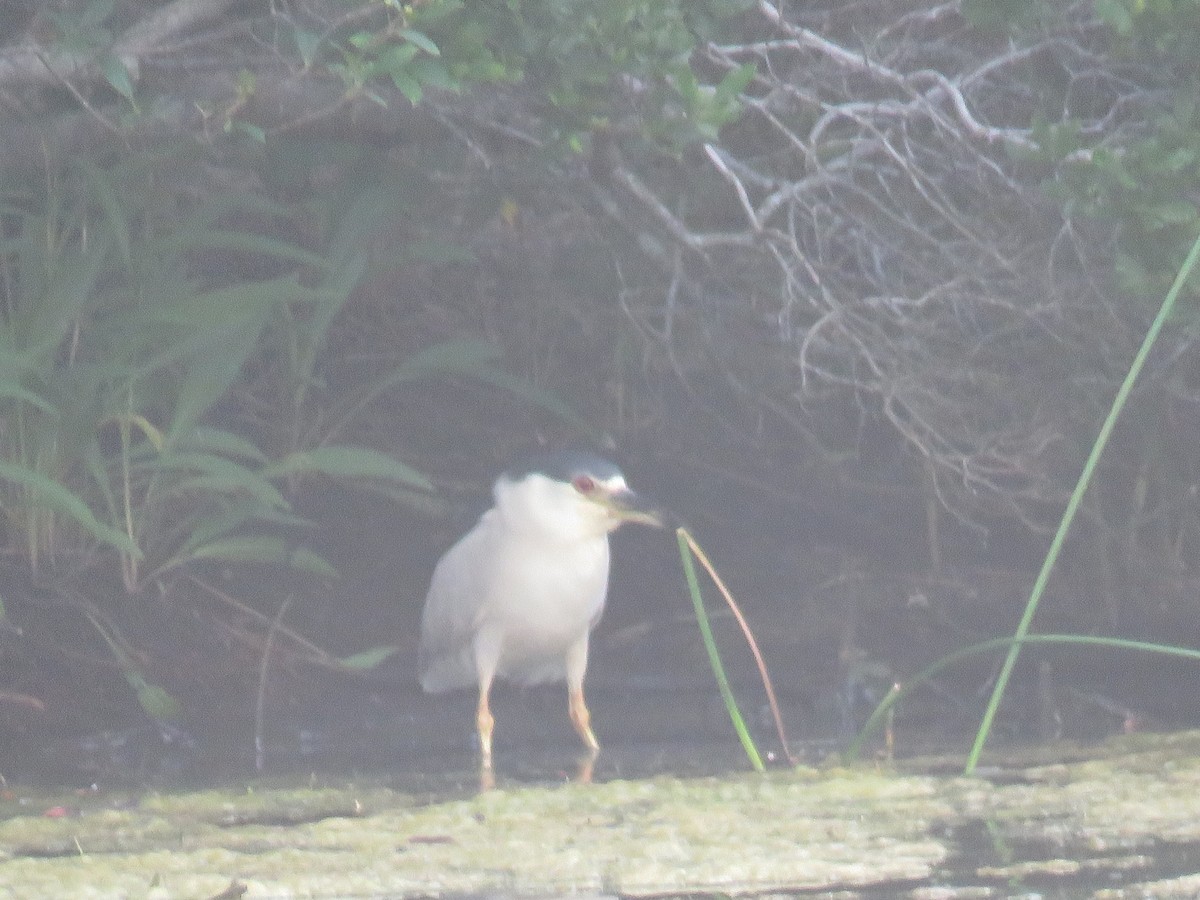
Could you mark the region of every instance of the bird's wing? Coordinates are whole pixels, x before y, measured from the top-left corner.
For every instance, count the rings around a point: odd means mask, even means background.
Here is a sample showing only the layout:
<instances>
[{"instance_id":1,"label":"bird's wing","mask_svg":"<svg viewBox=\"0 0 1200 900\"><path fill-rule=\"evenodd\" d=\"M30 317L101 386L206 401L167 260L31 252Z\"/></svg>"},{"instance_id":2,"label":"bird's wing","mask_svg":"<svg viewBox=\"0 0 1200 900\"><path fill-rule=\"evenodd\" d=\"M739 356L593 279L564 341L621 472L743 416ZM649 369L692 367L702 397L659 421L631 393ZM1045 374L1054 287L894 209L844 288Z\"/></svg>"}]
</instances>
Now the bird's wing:
<instances>
[{"instance_id":1,"label":"bird's wing","mask_svg":"<svg viewBox=\"0 0 1200 900\"><path fill-rule=\"evenodd\" d=\"M486 576L493 550L485 515L481 522L446 552L435 567L423 612L419 652L422 684L425 690L433 692L451 690L476 684L476 674L472 652L472 640L484 610L487 593Z\"/></svg>"}]
</instances>

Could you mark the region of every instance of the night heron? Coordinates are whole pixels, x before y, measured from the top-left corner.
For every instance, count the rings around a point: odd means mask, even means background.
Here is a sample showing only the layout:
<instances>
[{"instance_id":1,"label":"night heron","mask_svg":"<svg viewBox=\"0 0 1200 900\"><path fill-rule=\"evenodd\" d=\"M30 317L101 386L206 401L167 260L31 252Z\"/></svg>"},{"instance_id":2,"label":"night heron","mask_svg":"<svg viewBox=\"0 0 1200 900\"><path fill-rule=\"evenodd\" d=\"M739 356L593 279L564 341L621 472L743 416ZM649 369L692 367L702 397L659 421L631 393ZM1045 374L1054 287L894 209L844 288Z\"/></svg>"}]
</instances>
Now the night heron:
<instances>
[{"instance_id":1,"label":"night heron","mask_svg":"<svg viewBox=\"0 0 1200 900\"><path fill-rule=\"evenodd\" d=\"M529 465L502 474L493 487L494 506L437 562L423 611L420 646L421 686L428 693L478 686L477 726L482 766L491 769L493 720L488 697L496 676L527 686L566 679L569 716L577 734L593 754L600 748L592 729L583 691L590 632L603 612L607 592L610 557L608 535L626 521L661 526L664 518L629 488L620 470L611 462L590 453L562 452L539 457Z\"/></svg>"}]
</instances>

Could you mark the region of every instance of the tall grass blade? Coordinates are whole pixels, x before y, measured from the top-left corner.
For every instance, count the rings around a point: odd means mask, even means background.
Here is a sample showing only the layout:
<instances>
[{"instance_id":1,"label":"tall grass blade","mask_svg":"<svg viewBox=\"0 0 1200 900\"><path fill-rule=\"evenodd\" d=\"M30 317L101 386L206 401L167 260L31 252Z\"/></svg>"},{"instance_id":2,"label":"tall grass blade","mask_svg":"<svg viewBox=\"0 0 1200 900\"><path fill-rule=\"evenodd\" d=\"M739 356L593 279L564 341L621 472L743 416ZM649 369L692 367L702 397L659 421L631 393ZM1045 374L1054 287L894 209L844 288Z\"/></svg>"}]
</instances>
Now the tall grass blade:
<instances>
[{"instance_id":1,"label":"tall grass blade","mask_svg":"<svg viewBox=\"0 0 1200 900\"><path fill-rule=\"evenodd\" d=\"M757 667L783 752L788 761L793 764L797 761L791 752L775 691L763 656L749 623L732 594L696 540L686 528L681 528L682 533L691 553L702 565L724 599L741 630Z\"/></svg>"},{"instance_id":2,"label":"tall grass blade","mask_svg":"<svg viewBox=\"0 0 1200 900\"><path fill-rule=\"evenodd\" d=\"M1052 571L1105 446L1150 352L1171 312L1180 293L1200 255L1200 237L1196 238L1148 331L1114 399L1111 407L1088 456L1035 582L1023 614L1014 633L1014 639L1002 665L966 763L965 774L971 774L977 765L1025 638Z\"/></svg>"},{"instance_id":3,"label":"tall grass blade","mask_svg":"<svg viewBox=\"0 0 1200 900\"><path fill-rule=\"evenodd\" d=\"M897 683L876 708L847 748L845 755L850 762L859 758L864 743L884 722L889 712L914 691L954 664L971 657L1019 645L1081 645L1163 655L1200 661L1200 649L1160 644L1137 640L1089 635L1063 634L1028 634L1022 637L1010 636L994 638L961 648L937 660L902 683Z\"/></svg>"},{"instance_id":4,"label":"tall grass blade","mask_svg":"<svg viewBox=\"0 0 1200 900\"><path fill-rule=\"evenodd\" d=\"M736 733L750 763L757 772L765 771L765 765L741 714L721 661L704 604L685 530L680 527L676 532L683 570L693 604L702 638L719 690Z\"/></svg>"}]
</instances>

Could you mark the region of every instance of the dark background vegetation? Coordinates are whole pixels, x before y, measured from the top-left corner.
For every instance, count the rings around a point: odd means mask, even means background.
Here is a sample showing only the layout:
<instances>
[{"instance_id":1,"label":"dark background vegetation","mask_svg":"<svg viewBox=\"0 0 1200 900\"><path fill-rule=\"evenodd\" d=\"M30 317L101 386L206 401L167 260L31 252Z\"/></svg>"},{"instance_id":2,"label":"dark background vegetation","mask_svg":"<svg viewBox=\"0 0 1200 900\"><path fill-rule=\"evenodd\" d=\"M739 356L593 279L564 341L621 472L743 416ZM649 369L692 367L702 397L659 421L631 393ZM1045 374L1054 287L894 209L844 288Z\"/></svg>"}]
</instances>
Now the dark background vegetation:
<instances>
[{"instance_id":1,"label":"dark background vegetation","mask_svg":"<svg viewBox=\"0 0 1200 900\"><path fill-rule=\"evenodd\" d=\"M907 672L954 646L1010 630L1107 407L1200 224L1200 5L1191 0L753 2L353 0L57 0L0 7L0 541L0 725L7 740L127 722L134 697L155 719L187 718L224 696L251 704L268 640L289 672L368 667L354 651L392 645L395 678L408 679L413 624L429 569L495 473L523 450L569 442L603 447L694 525L782 659L803 656L833 682L864 658ZM1037 623L1039 628L1196 642L1200 398L1193 284L1163 335L1101 465ZM620 546L641 570L618 587L616 625L683 610L634 602L650 592L680 591L669 556Z\"/></svg>"}]
</instances>

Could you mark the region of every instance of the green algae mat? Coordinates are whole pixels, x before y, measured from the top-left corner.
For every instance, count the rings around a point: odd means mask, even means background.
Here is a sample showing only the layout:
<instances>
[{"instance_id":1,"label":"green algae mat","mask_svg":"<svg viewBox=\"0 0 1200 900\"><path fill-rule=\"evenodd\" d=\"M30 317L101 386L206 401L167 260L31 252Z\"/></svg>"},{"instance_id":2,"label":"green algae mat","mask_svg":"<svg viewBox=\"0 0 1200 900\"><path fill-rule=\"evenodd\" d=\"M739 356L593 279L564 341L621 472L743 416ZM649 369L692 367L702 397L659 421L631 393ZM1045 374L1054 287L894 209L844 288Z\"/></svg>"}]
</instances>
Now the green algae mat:
<instances>
[{"instance_id":1,"label":"green algae mat","mask_svg":"<svg viewBox=\"0 0 1200 900\"><path fill-rule=\"evenodd\" d=\"M990 897L1036 890L1044 896L1196 896L1200 889L1200 788L1200 733L1125 737L1091 748L1062 747L1037 750L1038 758L1006 761L973 778L930 774L942 761L915 761L897 770L828 768L689 779L660 778L589 785L508 786L472 796L440 800L366 782L324 782L287 787L257 783L219 791L54 797L10 787L0 809L0 898L388 898L479 895L493 896L771 894L835 891L842 897Z\"/></svg>"}]
</instances>

